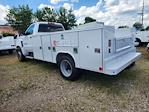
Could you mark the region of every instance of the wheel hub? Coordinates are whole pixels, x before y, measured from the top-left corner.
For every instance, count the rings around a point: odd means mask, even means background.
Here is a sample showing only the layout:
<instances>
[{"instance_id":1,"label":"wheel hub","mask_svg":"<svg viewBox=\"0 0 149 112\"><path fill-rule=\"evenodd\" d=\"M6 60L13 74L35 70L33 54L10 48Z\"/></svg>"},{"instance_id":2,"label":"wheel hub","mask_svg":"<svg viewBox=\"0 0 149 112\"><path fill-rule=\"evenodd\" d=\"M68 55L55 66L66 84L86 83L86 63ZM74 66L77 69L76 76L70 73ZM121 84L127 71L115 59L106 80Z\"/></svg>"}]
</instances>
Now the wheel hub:
<instances>
[{"instance_id":1,"label":"wheel hub","mask_svg":"<svg viewBox=\"0 0 149 112\"><path fill-rule=\"evenodd\" d=\"M62 72L65 77L67 77L71 76L72 72L72 67L69 61L67 60L63 60L60 65L61 72Z\"/></svg>"}]
</instances>

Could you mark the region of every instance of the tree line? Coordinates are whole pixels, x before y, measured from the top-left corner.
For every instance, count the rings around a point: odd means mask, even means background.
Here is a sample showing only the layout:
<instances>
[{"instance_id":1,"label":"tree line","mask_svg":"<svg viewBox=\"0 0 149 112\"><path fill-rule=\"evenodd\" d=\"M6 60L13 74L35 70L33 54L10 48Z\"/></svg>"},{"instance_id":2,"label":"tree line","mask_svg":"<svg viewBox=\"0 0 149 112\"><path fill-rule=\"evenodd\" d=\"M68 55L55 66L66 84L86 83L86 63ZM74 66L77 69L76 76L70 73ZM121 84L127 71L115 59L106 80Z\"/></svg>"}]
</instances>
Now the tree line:
<instances>
[{"instance_id":1,"label":"tree line","mask_svg":"<svg viewBox=\"0 0 149 112\"><path fill-rule=\"evenodd\" d=\"M39 9L34 12L33 11L28 5L19 5L18 7L14 7L10 9L8 14L7 15L6 19L9 25L10 24L13 28L13 29L18 31L18 33L23 33L31 23L40 21L53 22L57 22L63 24L64 28L67 30L68 30L78 25L76 23L76 18L74 14L72 9L68 10L62 7L58 10L58 11L52 8L46 7ZM133 26L134 27L138 30L149 30L149 26L148 26L145 28L142 27L144 26L140 23L136 22ZM84 23L83 24L96 21L96 20L90 17L85 17ZM119 28L126 28L129 26L119 26Z\"/></svg>"},{"instance_id":2,"label":"tree line","mask_svg":"<svg viewBox=\"0 0 149 112\"><path fill-rule=\"evenodd\" d=\"M66 30L70 29L78 24L76 24L76 19L74 14L73 14L71 9L69 10L66 9L62 7L58 10L60 11L55 11L54 9L46 7L41 9L42 10L37 10L37 11L33 13L32 9L27 5L21 5L23 6L14 7L10 9L8 14L7 15L6 19L11 26L20 33L23 33L31 23L41 21L53 22L57 22L62 23L64 27Z\"/></svg>"}]
</instances>

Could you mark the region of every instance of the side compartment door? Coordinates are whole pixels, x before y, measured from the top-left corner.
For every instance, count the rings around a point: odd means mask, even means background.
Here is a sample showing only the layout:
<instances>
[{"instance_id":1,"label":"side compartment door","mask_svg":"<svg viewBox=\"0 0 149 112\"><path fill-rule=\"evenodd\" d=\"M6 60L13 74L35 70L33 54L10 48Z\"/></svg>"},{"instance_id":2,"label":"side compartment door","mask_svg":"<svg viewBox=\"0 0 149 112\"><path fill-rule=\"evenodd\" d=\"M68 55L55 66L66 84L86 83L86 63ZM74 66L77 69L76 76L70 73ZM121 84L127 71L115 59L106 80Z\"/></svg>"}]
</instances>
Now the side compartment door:
<instances>
[{"instance_id":1,"label":"side compartment door","mask_svg":"<svg viewBox=\"0 0 149 112\"><path fill-rule=\"evenodd\" d=\"M33 36L32 42L33 46L33 53L34 59L43 60L43 48L42 45L43 47L42 42L42 38L41 40L42 36L38 35L34 35L36 36Z\"/></svg>"},{"instance_id":2,"label":"side compartment door","mask_svg":"<svg viewBox=\"0 0 149 112\"><path fill-rule=\"evenodd\" d=\"M79 32L79 41L80 63L80 67L83 69L91 70L92 71L99 72L99 68L103 69L102 66L103 66L102 55L102 30L100 29L96 30L84 31Z\"/></svg>"},{"instance_id":3,"label":"side compartment door","mask_svg":"<svg viewBox=\"0 0 149 112\"><path fill-rule=\"evenodd\" d=\"M52 62L52 49L51 40L51 36L49 35L44 35L46 36L42 36L42 41L43 49L43 53L44 61L51 62Z\"/></svg>"}]
</instances>

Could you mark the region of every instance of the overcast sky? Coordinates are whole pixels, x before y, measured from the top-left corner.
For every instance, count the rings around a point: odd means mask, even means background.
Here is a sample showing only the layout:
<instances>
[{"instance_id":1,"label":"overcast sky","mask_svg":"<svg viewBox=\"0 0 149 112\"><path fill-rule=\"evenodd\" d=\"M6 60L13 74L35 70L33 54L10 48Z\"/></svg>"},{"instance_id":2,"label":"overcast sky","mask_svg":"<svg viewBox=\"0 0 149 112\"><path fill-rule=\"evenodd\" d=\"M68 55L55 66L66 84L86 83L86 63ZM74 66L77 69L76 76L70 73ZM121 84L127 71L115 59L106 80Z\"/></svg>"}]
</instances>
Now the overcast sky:
<instances>
[{"instance_id":1,"label":"overcast sky","mask_svg":"<svg viewBox=\"0 0 149 112\"><path fill-rule=\"evenodd\" d=\"M142 2L142 0L105 0L105 3L101 2L104 0L0 0L0 24L2 24L6 23L5 18L10 8L15 6L16 7L19 5L27 4L35 11L38 9L40 9L46 6L51 7L57 10L62 6L68 9L72 8L77 19L77 23L83 23L86 16L89 16L96 19L97 20L103 22L105 22L106 25L112 25L117 26L124 25L133 26L131 25L135 23L133 22L140 21L141 19L139 15L138 17L138 14L141 10ZM144 0L145 2L145 11L144 20L145 26L149 25L149 0Z\"/></svg>"}]
</instances>

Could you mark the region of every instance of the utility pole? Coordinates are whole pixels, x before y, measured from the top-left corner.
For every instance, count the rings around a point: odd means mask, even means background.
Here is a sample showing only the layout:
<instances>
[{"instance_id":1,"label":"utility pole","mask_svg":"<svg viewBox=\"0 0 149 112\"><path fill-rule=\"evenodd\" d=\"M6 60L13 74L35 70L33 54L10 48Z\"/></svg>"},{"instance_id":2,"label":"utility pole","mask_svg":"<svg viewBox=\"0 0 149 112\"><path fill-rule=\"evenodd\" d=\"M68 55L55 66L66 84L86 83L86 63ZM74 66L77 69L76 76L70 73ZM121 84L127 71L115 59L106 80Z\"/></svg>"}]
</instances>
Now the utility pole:
<instances>
[{"instance_id":1,"label":"utility pole","mask_svg":"<svg viewBox=\"0 0 149 112\"><path fill-rule=\"evenodd\" d=\"M144 0L143 0L142 13L142 27L144 23Z\"/></svg>"},{"instance_id":2,"label":"utility pole","mask_svg":"<svg viewBox=\"0 0 149 112\"><path fill-rule=\"evenodd\" d=\"M143 27L144 21L144 0L143 1L142 5L143 3L141 13L137 13L140 15L141 15L142 25Z\"/></svg>"}]
</instances>

